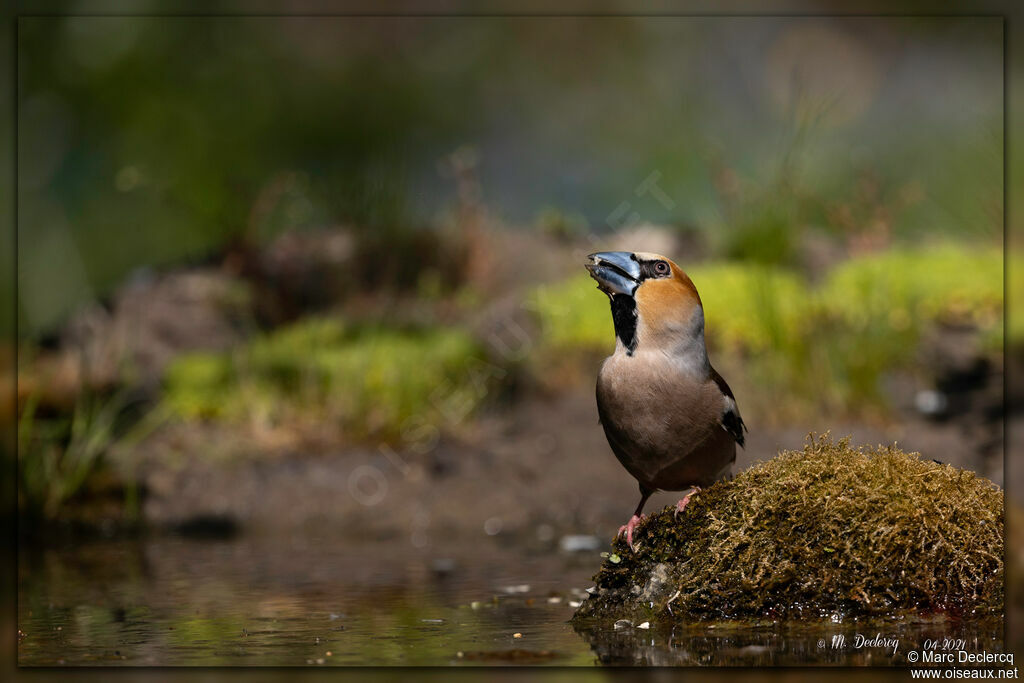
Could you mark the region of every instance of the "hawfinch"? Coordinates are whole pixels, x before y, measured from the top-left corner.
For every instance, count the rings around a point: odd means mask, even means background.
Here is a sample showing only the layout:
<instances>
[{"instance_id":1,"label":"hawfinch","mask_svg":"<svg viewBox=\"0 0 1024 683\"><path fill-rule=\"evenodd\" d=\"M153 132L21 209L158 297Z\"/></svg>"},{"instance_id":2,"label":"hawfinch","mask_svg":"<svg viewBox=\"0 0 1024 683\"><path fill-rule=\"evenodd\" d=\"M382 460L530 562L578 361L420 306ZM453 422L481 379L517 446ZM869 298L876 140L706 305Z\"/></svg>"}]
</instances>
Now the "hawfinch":
<instances>
[{"instance_id":1,"label":"hawfinch","mask_svg":"<svg viewBox=\"0 0 1024 683\"><path fill-rule=\"evenodd\" d=\"M634 529L641 520L643 507L650 495L657 490L692 490L676 505L679 512L702 487L729 476L736 454L736 443L743 447L745 426L730 387L709 362L704 338L704 315L701 300L692 281L675 263L655 253L601 252L590 255L586 267L610 300L616 343L614 353L605 360L598 375L596 396L600 420L613 453L639 484L641 499L632 518L620 530L632 550Z\"/></svg>"}]
</instances>

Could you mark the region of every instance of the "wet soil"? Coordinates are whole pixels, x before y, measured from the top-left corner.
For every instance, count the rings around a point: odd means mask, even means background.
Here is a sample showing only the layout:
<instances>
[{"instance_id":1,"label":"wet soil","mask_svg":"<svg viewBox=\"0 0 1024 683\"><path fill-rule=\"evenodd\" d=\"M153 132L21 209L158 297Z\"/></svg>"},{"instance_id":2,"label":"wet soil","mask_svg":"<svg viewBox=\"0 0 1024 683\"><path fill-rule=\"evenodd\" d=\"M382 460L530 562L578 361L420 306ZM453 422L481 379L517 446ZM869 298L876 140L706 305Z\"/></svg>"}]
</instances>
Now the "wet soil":
<instances>
[{"instance_id":1,"label":"wet soil","mask_svg":"<svg viewBox=\"0 0 1024 683\"><path fill-rule=\"evenodd\" d=\"M200 529L204 523L257 531L336 530L355 540L407 539L417 547L428 547L439 539L510 538L534 548L556 547L564 535L596 535L604 545L631 513L638 497L636 484L613 457L599 425L592 391L576 390L557 396L520 402L505 412L486 415L458 439L446 438L424 453L385 446L302 452L254 448L240 456L237 442L232 457L215 457L218 442L230 441L232 434L193 426L163 435L143 450L137 472L145 492L142 509L146 522L158 528ZM982 445L991 430L952 421L940 423L916 418L887 426L849 423L831 424L833 436L851 435L853 444L899 444L902 449L975 471L1003 485L1003 451ZM764 429L752 423L745 448L738 452L735 472L775 456L781 449L799 449L814 425ZM664 491L653 496L646 508L652 512L676 501L680 494Z\"/></svg>"}]
</instances>

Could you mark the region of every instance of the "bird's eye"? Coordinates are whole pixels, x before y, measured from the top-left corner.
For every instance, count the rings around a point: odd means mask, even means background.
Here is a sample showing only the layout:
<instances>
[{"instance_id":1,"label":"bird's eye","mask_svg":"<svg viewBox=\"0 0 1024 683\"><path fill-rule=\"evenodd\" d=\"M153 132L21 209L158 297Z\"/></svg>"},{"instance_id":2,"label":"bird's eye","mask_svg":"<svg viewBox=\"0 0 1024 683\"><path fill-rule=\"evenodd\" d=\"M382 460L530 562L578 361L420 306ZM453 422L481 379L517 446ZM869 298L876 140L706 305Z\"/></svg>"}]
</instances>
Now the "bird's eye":
<instances>
[{"instance_id":1,"label":"bird's eye","mask_svg":"<svg viewBox=\"0 0 1024 683\"><path fill-rule=\"evenodd\" d=\"M654 266L655 272L660 275L664 275L669 273L670 269L668 263L663 261L657 261Z\"/></svg>"}]
</instances>

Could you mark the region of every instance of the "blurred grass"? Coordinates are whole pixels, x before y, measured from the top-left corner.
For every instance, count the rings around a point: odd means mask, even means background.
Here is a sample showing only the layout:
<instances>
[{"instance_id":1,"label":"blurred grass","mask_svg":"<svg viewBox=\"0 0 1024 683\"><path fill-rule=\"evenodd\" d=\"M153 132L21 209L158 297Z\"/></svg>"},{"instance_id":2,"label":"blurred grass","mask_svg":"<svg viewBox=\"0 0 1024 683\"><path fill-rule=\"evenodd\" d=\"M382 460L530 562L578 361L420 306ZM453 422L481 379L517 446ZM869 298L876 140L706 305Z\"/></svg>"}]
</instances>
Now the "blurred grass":
<instances>
[{"instance_id":1,"label":"blurred grass","mask_svg":"<svg viewBox=\"0 0 1024 683\"><path fill-rule=\"evenodd\" d=\"M989 350L1001 349L1003 313L1002 250L943 244L920 250L902 248L856 257L837 266L816 287L795 271L779 267L723 262L698 265L688 270L701 295L705 308L707 341L713 353L743 360L746 374L774 391L830 409L856 412L886 406L879 381L886 372L913 367L923 332L936 323L973 325L985 336ZM606 300L586 273L535 290L529 299L540 320L544 354L554 358L572 351L609 352L615 342Z\"/></svg>"},{"instance_id":2,"label":"blurred grass","mask_svg":"<svg viewBox=\"0 0 1024 683\"><path fill-rule=\"evenodd\" d=\"M191 353L178 358L167 371L164 401L172 415L182 418L272 425L290 422L328 421L352 438L395 437L411 417L442 427L454 427L481 403L490 389L485 353L467 333L456 329L431 328L411 330L351 328L338 319L309 318L256 338L230 353Z\"/></svg>"},{"instance_id":3,"label":"blurred grass","mask_svg":"<svg viewBox=\"0 0 1024 683\"><path fill-rule=\"evenodd\" d=\"M888 323L895 328L904 327L918 320L939 320L970 323L982 328L992 327L1002 318L1003 296L1003 252L995 248L975 248L944 244L923 251L899 248L845 262L830 272L820 295L826 311L837 316L855 330Z\"/></svg>"},{"instance_id":4,"label":"blurred grass","mask_svg":"<svg viewBox=\"0 0 1024 683\"><path fill-rule=\"evenodd\" d=\"M111 444L114 421L120 407L112 400L104 405L91 401L78 401L71 419L45 420L36 418L37 398L32 396L20 415L18 427L18 468L20 507L33 516L54 517L62 504L79 491L97 467L100 455Z\"/></svg>"},{"instance_id":5,"label":"blurred grass","mask_svg":"<svg viewBox=\"0 0 1024 683\"><path fill-rule=\"evenodd\" d=\"M19 508L32 518L55 518L63 506L86 489L108 463L105 458L115 446L132 444L157 424L151 413L128 429L124 429L125 413L130 407L127 392L122 390L106 396L87 391L77 398L70 416L40 416L37 412L38 396L30 396L18 419L18 476ZM131 483L125 492L128 502L126 513L135 514L136 492Z\"/></svg>"}]
</instances>

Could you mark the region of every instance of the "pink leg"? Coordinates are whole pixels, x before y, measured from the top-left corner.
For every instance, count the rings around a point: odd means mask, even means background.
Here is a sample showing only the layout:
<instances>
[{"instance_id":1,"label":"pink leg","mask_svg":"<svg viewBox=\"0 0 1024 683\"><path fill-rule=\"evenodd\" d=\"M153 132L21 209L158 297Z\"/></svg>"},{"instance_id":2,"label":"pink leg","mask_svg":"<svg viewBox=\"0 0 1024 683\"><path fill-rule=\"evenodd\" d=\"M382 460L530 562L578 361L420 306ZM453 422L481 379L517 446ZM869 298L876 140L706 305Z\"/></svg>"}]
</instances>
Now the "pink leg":
<instances>
[{"instance_id":1,"label":"pink leg","mask_svg":"<svg viewBox=\"0 0 1024 683\"><path fill-rule=\"evenodd\" d=\"M647 517L642 514L638 515L634 514L626 525L621 526L616 537L617 538L621 537L625 532L627 543L631 550L635 550L633 544L633 534L637 525Z\"/></svg>"},{"instance_id":2,"label":"pink leg","mask_svg":"<svg viewBox=\"0 0 1024 683\"><path fill-rule=\"evenodd\" d=\"M694 487L691 491L684 496L681 500L679 500L676 506L676 510L674 514L677 516L681 512L682 512L690 501L691 497L701 491L701 487Z\"/></svg>"},{"instance_id":3,"label":"pink leg","mask_svg":"<svg viewBox=\"0 0 1024 683\"><path fill-rule=\"evenodd\" d=\"M644 505L654 490L645 488L643 484L640 484L641 499L633 515L626 525L621 526L616 537L620 538L625 531L627 543L631 551L635 551L633 544L633 533L636 527L645 517L642 512Z\"/></svg>"}]
</instances>

